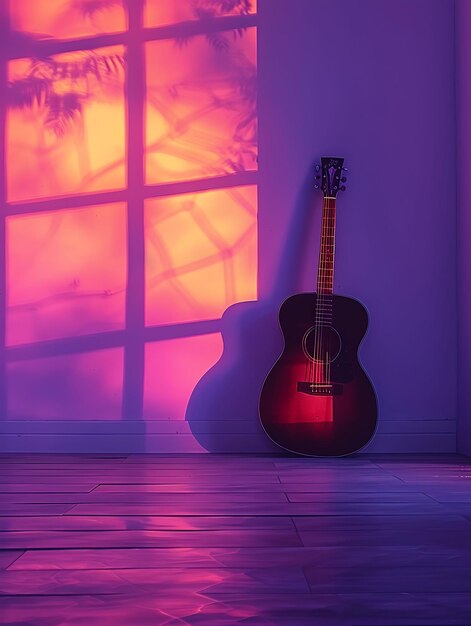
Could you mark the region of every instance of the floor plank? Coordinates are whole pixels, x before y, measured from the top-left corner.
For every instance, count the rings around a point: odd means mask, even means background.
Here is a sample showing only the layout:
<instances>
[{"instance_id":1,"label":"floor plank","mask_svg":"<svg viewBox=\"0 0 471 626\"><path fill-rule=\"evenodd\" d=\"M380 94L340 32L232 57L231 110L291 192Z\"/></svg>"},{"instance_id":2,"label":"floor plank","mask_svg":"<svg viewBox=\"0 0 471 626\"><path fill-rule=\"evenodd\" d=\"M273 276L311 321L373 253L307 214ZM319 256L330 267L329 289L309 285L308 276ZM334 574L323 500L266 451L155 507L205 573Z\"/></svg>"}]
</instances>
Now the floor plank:
<instances>
[{"instance_id":1,"label":"floor plank","mask_svg":"<svg viewBox=\"0 0 471 626\"><path fill-rule=\"evenodd\" d=\"M25 601L24 597L12 596L0 598L0 623L27 626L50 626L54 625L81 626L85 624L109 624L115 626L160 626L172 624L203 624L207 626L230 626L238 623L253 626L370 626L468 626L471 622L471 611L468 593L407 593L315 594L310 593L298 594L291 593L265 594L196 593L183 595L171 592L164 594L150 594L42 596L31 596Z\"/></svg>"},{"instance_id":2,"label":"floor plank","mask_svg":"<svg viewBox=\"0 0 471 626\"><path fill-rule=\"evenodd\" d=\"M204 502L202 498L200 503L156 504L124 504L108 503L78 504L70 508L66 513L72 515L138 515L142 516L151 515L209 515L213 516L228 515L260 516L265 515L271 516L328 515L423 515L452 513L443 504L431 501L418 503L400 502L375 502L347 503L339 502L323 503L308 503L232 502L224 502L218 503ZM48 506L46 505L17 505L21 506Z\"/></svg>"},{"instance_id":3,"label":"floor plank","mask_svg":"<svg viewBox=\"0 0 471 626\"><path fill-rule=\"evenodd\" d=\"M0 623L37 626L99 624L128 625L191 624L218 625L241 623L280 626L469 626L471 619L471 460L457 455L364 455L343 459L307 459L290 456L184 455L28 455L0 455Z\"/></svg>"},{"instance_id":4,"label":"floor plank","mask_svg":"<svg viewBox=\"0 0 471 626\"><path fill-rule=\"evenodd\" d=\"M32 595L107 594L155 593L164 595L171 588L173 592L178 591L183 595L194 593L298 593L309 592L309 587L301 568L297 567L284 568L283 571L273 568L239 570L227 568L217 568L193 569L185 567L181 568L153 569L97 570L63 570L59 571L43 570L26 570L0 571L0 595L9 595L28 596Z\"/></svg>"},{"instance_id":5,"label":"floor plank","mask_svg":"<svg viewBox=\"0 0 471 626\"><path fill-rule=\"evenodd\" d=\"M265 529L235 530L214 530L188 531L184 530L172 531L131 530L121 531L21 531L7 531L2 533L2 548L16 550L36 549L46 545L54 549L99 547L103 548L120 547L125 548L148 547L202 547L287 546L295 546L302 545L300 537L296 531L282 531Z\"/></svg>"}]
</instances>

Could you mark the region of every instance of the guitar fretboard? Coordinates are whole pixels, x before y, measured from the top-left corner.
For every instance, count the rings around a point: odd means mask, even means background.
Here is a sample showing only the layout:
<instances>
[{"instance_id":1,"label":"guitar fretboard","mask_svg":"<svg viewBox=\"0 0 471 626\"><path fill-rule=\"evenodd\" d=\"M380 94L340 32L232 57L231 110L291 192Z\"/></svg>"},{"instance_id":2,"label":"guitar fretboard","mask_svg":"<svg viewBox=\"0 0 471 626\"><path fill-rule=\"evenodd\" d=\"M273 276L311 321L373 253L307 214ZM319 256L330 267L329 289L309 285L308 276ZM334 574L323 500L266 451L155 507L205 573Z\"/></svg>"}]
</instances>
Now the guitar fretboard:
<instances>
[{"instance_id":1,"label":"guitar fretboard","mask_svg":"<svg viewBox=\"0 0 471 626\"><path fill-rule=\"evenodd\" d=\"M335 243L336 213L336 197L324 197L321 231L321 236L317 280L317 299L315 315L315 321L316 325L331 325L332 321L332 312L334 269Z\"/></svg>"}]
</instances>

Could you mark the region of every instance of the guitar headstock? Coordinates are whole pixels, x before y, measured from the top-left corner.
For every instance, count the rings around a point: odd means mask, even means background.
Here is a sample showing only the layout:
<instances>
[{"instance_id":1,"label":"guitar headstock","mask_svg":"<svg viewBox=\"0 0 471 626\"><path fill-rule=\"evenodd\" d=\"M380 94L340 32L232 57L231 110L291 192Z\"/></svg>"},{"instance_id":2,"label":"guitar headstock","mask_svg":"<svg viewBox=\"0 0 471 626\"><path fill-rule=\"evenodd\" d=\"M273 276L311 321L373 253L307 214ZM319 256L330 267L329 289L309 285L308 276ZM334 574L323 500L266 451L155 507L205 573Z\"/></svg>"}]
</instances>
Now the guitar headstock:
<instances>
[{"instance_id":1,"label":"guitar headstock","mask_svg":"<svg viewBox=\"0 0 471 626\"><path fill-rule=\"evenodd\" d=\"M347 180L345 176L342 176L342 172L347 170L343 167L344 159L345 158L321 157L321 164L316 165L315 188L321 188L325 197L336 197L339 191L345 191L346 188L344 184Z\"/></svg>"}]
</instances>

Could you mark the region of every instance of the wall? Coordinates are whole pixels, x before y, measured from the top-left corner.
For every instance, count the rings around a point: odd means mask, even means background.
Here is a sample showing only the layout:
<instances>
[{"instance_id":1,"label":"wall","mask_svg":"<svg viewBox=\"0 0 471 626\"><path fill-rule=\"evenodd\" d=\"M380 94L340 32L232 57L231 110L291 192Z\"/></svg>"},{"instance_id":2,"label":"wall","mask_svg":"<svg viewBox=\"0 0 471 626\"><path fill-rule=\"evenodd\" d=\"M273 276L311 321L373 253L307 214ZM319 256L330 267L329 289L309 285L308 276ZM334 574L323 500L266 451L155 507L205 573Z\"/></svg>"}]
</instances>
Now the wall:
<instances>
[{"instance_id":1,"label":"wall","mask_svg":"<svg viewBox=\"0 0 471 626\"><path fill-rule=\"evenodd\" d=\"M4 450L43 449L114 451L268 451L272 449L257 424L257 396L260 385L281 344L275 315L280 301L292 292L314 288L320 202L311 189L312 164L316 157L329 154L345 156L349 174L348 191L339 199L335 291L361 299L371 313L370 329L361 351L362 360L375 385L379 399L380 423L378 434L367 450L387 452L450 452L455 450L456 384L456 332L454 150L454 73L453 6L451 0L259 0L258 35L259 110L258 239L258 302L230 306L219 324L196 326L196 335L217 337L220 330L226 343L222 359L197 383L186 408L186 424L170 422L163 402L161 412L135 419L88 422L87 426L66 420L51 426L47 419L2 423ZM199 355L198 341L168 362L184 371L188 354ZM155 331L154 338L176 339L164 330ZM119 367L119 361L112 357L100 367ZM164 371L165 362L152 371ZM217 359L219 344L212 350Z\"/></svg>"},{"instance_id":2,"label":"wall","mask_svg":"<svg viewBox=\"0 0 471 626\"><path fill-rule=\"evenodd\" d=\"M457 162L458 184L458 306L459 322L458 365L459 377L458 447L458 451L471 455L471 317L471 297L470 288L471 266L471 251L469 243L471 239L471 182L469 173L471 164L471 4L465 0L458 0L456 7L457 113Z\"/></svg>"}]
</instances>

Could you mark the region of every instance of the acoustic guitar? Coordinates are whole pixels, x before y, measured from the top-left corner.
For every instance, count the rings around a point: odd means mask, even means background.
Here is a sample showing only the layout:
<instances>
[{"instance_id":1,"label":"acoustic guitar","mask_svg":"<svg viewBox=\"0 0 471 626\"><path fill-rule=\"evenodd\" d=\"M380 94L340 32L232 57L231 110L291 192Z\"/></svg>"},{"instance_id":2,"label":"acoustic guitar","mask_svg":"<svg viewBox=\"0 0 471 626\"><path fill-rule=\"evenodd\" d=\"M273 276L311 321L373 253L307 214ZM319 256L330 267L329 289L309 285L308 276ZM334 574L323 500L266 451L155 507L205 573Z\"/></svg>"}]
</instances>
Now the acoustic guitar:
<instances>
[{"instance_id":1,"label":"acoustic guitar","mask_svg":"<svg viewBox=\"0 0 471 626\"><path fill-rule=\"evenodd\" d=\"M321 235L316 292L296 294L285 300L280 308L279 319L285 342L283 352L269 373L263 385L259 406L260 419L265 432L278 445L291 452L312 456L344 456L358 451L367 444L375 432L377 420L377 401L373 387L358 358L358 349L368 327L368 316L365 308L358 300L333 294L336 217L336 204L338 192L345 189L345 178L342 174L344 159L325 157L317 167L316 186L322 188L323 200Z\"/></svg>"}]
</instances>

